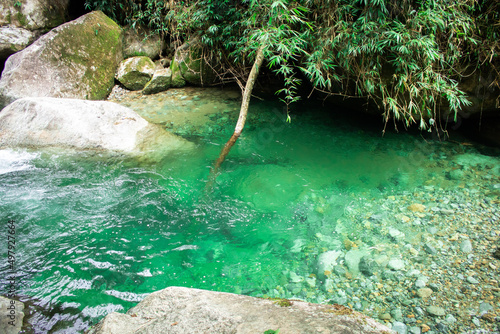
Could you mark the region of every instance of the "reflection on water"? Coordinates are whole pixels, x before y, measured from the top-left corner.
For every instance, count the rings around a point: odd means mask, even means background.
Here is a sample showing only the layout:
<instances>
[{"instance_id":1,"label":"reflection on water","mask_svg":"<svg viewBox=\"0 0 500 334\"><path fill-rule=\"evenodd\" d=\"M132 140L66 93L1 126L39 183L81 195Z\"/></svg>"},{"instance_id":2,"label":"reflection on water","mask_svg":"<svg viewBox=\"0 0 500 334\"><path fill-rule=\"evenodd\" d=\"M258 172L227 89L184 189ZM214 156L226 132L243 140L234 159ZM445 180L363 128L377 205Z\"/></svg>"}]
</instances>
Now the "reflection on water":
<instances>
[{"instance_id":1,"label":"reflection on water","mask_svg":"<svg viewBox=\"0 0 500 334\"><path fill-rule=\"evenodd\" d=\"M125 311L153 291L174 285L262 296L294 297L320 303L330 298L324 284L331 273L318 271L318 255L330 250L344 270L349 270L348 250L359 249L359 257L372 252L391 238L370 225L377 222L360 219L355 212L360 206L424 186L452 190L459 184L453 175L457 169L467 174L467 168L452 161L469 154L466 160L488 159L480 163L489 167L485 173L498 182L500 164L497 158L480 156L473 147L465 148L445 143L427 142L407 134L380 136L378 124L374 130L362 129L323 114L298 114L290 125L285 123L275 104L257 103L250 109L249 125L227 161L212 197L203 197L203 190L211 163L232 130L234 115L230 114L234 102L222 100L228 110L210 115L209 121L194 123L187 128L169 123L169 127L181 135L188 135L197 145L193 151L149 165L81 154L68 156L33 152L0 150L0 209L2 221L14 220L17 228L17 247L16 270L19 284L18 293L33 311L31 325L38 333L68 329L82 331L112 311ZM409 224L393 227L406 238L416 236L420 227ZM203 110L206 118L207 99L190 97L189 107ZM394 208L394 212L383 210L385 215L401 214L401 210ZM360 305L368 311L374 308L363 301ZM1 247L1 257L6 258L6 248ZM149 112L158 114L151 103ZM165 109L158 100L157 108ZM393 231L394 239L400 235Z\"/></svg>"}]
</instances>

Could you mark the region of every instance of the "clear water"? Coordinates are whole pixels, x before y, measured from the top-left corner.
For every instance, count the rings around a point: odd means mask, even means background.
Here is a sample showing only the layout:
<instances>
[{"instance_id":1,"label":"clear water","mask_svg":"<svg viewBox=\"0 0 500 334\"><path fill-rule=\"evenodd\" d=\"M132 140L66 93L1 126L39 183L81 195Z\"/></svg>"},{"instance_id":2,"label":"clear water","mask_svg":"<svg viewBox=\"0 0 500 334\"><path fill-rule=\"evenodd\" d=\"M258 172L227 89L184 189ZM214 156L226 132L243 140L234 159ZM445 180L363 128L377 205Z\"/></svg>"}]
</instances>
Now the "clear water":
<instances>
[{"instance_id":1,"label":"clear water","mask_svg":"<svg viewBox=\"0 0 500 334\"><path fill-rule=\"evenodd\" d=\"M153 291L170 286L181 286L262 296L299 298L313 302L323 302L328 299L317 272L317 255L334 247L345 251L345 239L362 240L367 250L383 242L386 237L366 228L366 223L354 219L349 209L358 204L413 190L424 185L452 189L459 184L448 176L454 160L465 154L488 162L493 183L498 182L500 163L494 152L488 156L481 155L475 147L422 139L420 135L389 133L381 137L381 124L365 125L311 109L295 113L291 124L286 123L276 103L256 102L252 104L248 126L225 164L213 193L207 197L204 190L210 166L233 129L237 102L218 96L193 98L180 112L194 112L218 101L226 107L219 113L203 115L211 120L189 125L168 123L160 115L168 115L168 104L162 105L160 95L144 117L155 115L170 128L198 144L194 151L166 157L155 165L94 154L0 150L0 208L2 227L10 220L15 220L17 293L32 311L31 326L35 332L82 331L112 311L125 311ZM408 236L418 232L414 226L398 226ZM1 245L0 259L7 259L6 245ZM2 264L0 278L10 271ZM0 286L0 294L6 294L4 280ZM371 305L364 303L363 307L369 312Z\"/></svg>"}]
</instances>

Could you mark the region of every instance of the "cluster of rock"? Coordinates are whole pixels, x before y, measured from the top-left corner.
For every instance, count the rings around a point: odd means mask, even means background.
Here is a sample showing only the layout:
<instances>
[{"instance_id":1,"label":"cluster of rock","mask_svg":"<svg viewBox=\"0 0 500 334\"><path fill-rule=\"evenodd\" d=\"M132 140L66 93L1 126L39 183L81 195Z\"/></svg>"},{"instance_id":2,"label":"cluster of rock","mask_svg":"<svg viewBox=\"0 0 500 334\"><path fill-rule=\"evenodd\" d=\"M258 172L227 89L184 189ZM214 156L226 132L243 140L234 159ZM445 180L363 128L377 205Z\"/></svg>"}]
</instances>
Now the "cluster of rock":
<instances>
[{"instance_id":1,"label":"cluster of rock","mask_svg":"<svg viewBox=\"0 0 500 334\"><path fill-rule=\"evenodd\" d=\"M6 22L23 32L15 36L25 36L26 43L17 45L8 51L0 51L9 56L0 79L0 108L4 108L0 114L0 147L43 147L52 146L76 149L94 149L123 152L152 151L151 145L159 146L159 138L174 141L174 146L164 142L163 147L190 147L186 143L178 145L182 140L178 138L174 139L164 129L162 135L159 127L149 124L134 111L108 102L91 102L86 100L105 100L115 84L115 77L127 88L133 90L141 89L150 94L164 90L171 86L180 87L186 83L179 69L190 70L192 66L173 61L171 68L158 68L149 57L158 57L165 45L159 37L148 37L147 43L139 37L141 32L124 31L115 22L99 11L89 13L69 22L59 25L65 17L68 1L59 1L55 4L40 0L26 1L13 5L9 2L0 1L2 12L0 23ZM57 27L42 35L31 44L34 34L28 34L25 26L40 34L55 25ZM47 7L52 9L43 11L47 15L40 18L38 12ZM12 32L8 25L7 35L0 33L0 40ZM142 54L123 60L123 55ZM62 13L59 17L52 18L52 12ZM28 18L21 20L21 14ZM160 137L154 139L153 133Z\"/></svg>"},{"instance_id":2,"label":"cluster of rock","mask_svg":"<svg viewBox=\"0 0 500 334\"><path fill-rule=\"evenodd\" d=\"M171 87L175 88L182 87L187 83L198 86L203 86L213 84L218 78L213 66L208 65L201 53L202 49L199 43L199 39L195 39L183 44L176 50L172 60L162 59L155 64L152 60L150 56L140 56L130 57L122 61L119 66L115 78L126 88L130 90L141 90L145 94L155 94L166 90Z\"/></svg>"},{"instance_id":3,"label":"cluster of rock","mask_svg":"<svg viewBox=\"0 0 500 334\"><path fill-rule=\"evenodd\" d=\"M64 23L66 19L69 0L60 0L56 1L48 0L24 0L12 1L2 0L0 3L0 62L3 62L9 56L23 49L34 41L41 34L52 28Z\"/></svg>"}]
</instances>

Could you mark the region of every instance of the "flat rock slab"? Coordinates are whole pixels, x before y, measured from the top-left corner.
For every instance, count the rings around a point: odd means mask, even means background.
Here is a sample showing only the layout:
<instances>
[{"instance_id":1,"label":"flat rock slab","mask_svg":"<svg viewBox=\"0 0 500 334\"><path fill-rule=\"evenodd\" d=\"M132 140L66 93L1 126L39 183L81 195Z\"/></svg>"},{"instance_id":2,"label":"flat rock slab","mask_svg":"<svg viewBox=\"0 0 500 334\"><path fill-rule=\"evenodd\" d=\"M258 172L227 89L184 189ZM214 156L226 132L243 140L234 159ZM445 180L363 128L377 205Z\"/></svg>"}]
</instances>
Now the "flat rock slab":
<instances>
[{"instance_id":1,"label":"flat rock slab","mask_svg":"<svg viewBox=\"0 0 500 334\"><path fill-rule=\"evenodd\" d=\"M325 334L330 333L360 334L367 333L394 333L385 326L368 317L346 307L338 305L313 304L299 301L275 300L264 299L234 294L179 287L170 287L151 294L136 306L124 314L114 312L105 317L100 323L91 329L90 334L158 334L167 333L171 334L224 333L248 334L263 333L269 330L279 331L280 334L317 333Z\"/></svg>"},{"instance_id":2,"label":"flat rock slab","mask_svg":"<svg viewBox=\"0 0 500 334\"><path fill-rule=\"evenodd\" d=\"M114 151L122 153L139 154L153 150L162 150L162 155L169 151L190 148L195 145L180 137L170 133L158 126L148 122L131 109L111 102L50 98L25 98L17 100L6 107L0 113L0 147L28 147L32 148L53 147L81 150L93 150Z\"/></svg>"}]
</instances>

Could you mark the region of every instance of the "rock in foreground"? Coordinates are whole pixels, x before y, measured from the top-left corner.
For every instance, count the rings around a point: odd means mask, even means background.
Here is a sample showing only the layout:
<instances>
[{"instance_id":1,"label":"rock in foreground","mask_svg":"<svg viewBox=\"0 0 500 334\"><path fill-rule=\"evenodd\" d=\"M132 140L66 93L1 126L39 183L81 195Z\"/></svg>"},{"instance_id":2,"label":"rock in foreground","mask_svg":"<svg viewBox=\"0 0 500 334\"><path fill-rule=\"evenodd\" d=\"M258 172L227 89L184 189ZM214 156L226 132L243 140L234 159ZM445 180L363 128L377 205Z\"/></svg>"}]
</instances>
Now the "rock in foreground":
<instances>
[{"instance_id":1,"label":"rock in foreground","mask_svg":"<svg viewBox=\"0 0 500 334\"><path fill-rule=\"evenodd\" d=\"M151 294L126 314L112 313L107 316L91 330L90 334L138 334L215 333L219 334L228 333L263 333L270 330L279 331L280 334L305 333L392 333L388 328L361 314L343 306L314 304L298 301L277 301L233 294L178 287L170 287Z\"/></svg>"},{"instance_id":2,"label":"rock in foreground","mask_svg":"<svg viewBox=\"0 0 500 334\"><path fill-rule=\"evenodd\" d=\"M57 147L81 150L104 150L125 153L142 153L148 151L169 151L190 148L193 144L166 131L157 125L151 124L138 115L135 111L111 102L78 100L74 99L40 98L23 98L15 101L0 112L0 147Z\"/></svg>"}]
</instances>

